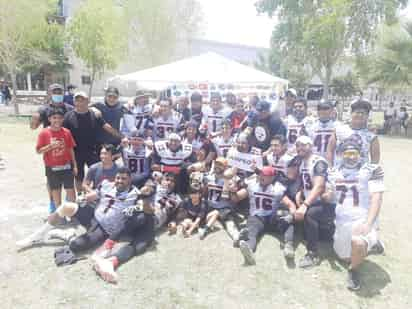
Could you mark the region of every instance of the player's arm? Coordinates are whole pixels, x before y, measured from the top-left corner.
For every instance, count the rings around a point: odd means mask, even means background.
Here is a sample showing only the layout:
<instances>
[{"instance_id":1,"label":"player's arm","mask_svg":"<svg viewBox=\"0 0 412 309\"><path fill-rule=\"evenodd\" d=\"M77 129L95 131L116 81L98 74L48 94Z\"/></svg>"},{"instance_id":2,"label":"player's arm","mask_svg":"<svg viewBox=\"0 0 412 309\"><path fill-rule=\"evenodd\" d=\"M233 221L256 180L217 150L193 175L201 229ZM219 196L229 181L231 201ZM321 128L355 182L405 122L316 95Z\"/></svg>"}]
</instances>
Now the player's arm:
<instances>
[{"instance_id":1,"label":"player's arm","mask_svg":"<svg viewBox=\"0 0 412 309\"><path fill-rule=\"evenodd\" d=\"M30 124L30 128L33 130L37 129L40 126L41 122L41 117L39 112L34 113L31 117Z\"/></svg>"},{"instance_id":2,"label":"player's arm","mask_svg":"<svg viewBox=\"0 0 412 309\"><path fill-rule=\"evenodd\" d=\"M314 176L313 179L313 186L307 197L304 199L303 204L304 205L308 207L309 207L324 193L326 186L326 176L322 176L318 175L320 176Z\"/></svg>"},{"instance_id":3,"label":"player's arm","mask_svg":"<svg viewBox=\"0 0 412 309\"><path fill-rule=\"evenodd\" d=\"M378 164L380 160L380 146L379 141L377 135L372 141L370 147L370 149L371 163L376 164Z\"/></svg>"},{"instance_id":4,"label":"player's arm","mask_svg":"<svg viewBox=\"0 0 412 309\"><path fill-rule=\"evenodd\" d=\"M289 210L291 214L294 214L296 210L296 206L294 202L288 197L285 195L282 199L282 201L281 199L282 204L286 205Z\"/></svg>"},{"instance_id":5,"label":"player's arm","mask_svg":"<svg viewBox=\"0 0 412 309\"><path fill-rule=\"evenodd\" d=\"M371 194L370 201L370 207L368 211L368 214L366 223L369 229L370 230L375 222L380 212L381 207L383 199L383 192L375 192Z\"/></svg>"},{"instance_id":6,"label":"player's arm","mask_svg":"<svg viewBox=\"0 0 412 309\"><path fill-rule=\"evenodd\" d=\"M245 188L243 188L236 192L232 192L231 196L231 200L235 203L237 203L247 198L248 198L248 190Z\"/></svg>"},{"instance_id":7,"label":"player's arm","mask_svg":"<svg viewBox=\"0 0 412 309\"><path fill-rule=\"evenodd\" d=\"M123 137L121 133L110 125L109 123L105 123L102 127L104 130L113 136L118 138L121 139Z\"/></svg>"},{"instance_id":8,"label":"player's arm","mask_svg":"<svg viewBox=\"0 0 412 309\"><path fill-rule=\"evenodd\" d=\"M326 159L327 160L330 167L333 167L334 165L334 158L336 147L337 140L336 139L336 134L332 134L330 138L327 146L327 150L325 155Z\"/></svg>"},{"instance_id":9,"label":"player's arm","mask_svg":"<svg viewBox=\"0 0 412 309\"><path fill-rule=\"evenodd\" d=\"M87 172L87 173L82 185L85 192L91 192L93 191L95 175L96 175L96 167L92 166Z\"/></svg>"},{"instance_id":10,"label":"player's arm","mask_svg":"<svg viewBox=\"0 0 412 309\"><path fill-rule=\"evenodd\" d=\"M78 172L78 168L75 156L74 150L75 149L71 148L70 149L71 160L73 168L73 172L74 176L77 176Z\"/></svg>"}]
</instances>

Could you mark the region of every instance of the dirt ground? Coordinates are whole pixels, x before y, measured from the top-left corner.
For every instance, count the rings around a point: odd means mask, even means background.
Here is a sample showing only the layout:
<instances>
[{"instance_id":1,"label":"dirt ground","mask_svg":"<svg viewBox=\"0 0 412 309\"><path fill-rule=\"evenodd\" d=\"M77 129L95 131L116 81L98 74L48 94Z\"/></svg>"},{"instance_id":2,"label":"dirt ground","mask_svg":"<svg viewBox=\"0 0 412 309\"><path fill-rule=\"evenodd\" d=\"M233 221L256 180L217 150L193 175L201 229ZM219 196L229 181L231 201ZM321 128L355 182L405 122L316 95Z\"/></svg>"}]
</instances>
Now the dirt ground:
<instances>
[{"instance_id":1,"label":"dirt ground","mask_svg":"<svg viewBox=\"0 0 412 309\"><path fill-rule=\"evenodd\" d=\"M386 256L371 256L362 268L363 288L357 293L348 292L345 287L345 269L338 263L327 245L322 246L325 258L320 266L310 270L288 267L283 259L278 240L270 235L266 235L259 244L256 256L257 266L245 267L239 250L232 248L230 240L224 231L217 231L201 241L196 237L185 239L163 235L159 236L157 246L142 256L134 258L118 270L119 280L118 285L108 285L94 274L89 260L80 261L75 265L58 268L54 265L53 254L56 245L43 246L20 252L16 252L15 241L25 236L41 224L47 213L47 197L41 157L34 152L34 141L37 133L29 130L27 120L14 121L2 116L0 120L0 153L6 161L7 168L0 171L0 292L1 308L208 308L406 308L412 308L412 278L410 274L412 267L412 244L407 236L412 234L412 225L407 218L412 218L412 206L409 193L409 183L412 179L412 140L392 138L381 138L382 160L385 169L387 190L381 215L381 237L386 246ZM296 260L303 256L305 249L299 242L296 254Z\"/></svg>"}]
</instances>

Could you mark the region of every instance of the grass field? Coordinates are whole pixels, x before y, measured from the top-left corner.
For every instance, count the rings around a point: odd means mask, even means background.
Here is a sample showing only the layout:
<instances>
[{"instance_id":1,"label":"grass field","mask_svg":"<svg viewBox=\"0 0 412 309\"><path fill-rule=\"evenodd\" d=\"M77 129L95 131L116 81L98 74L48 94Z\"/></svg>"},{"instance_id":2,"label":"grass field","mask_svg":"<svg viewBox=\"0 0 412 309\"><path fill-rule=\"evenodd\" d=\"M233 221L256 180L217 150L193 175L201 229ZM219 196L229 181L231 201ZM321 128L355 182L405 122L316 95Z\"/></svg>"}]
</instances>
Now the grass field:
<instances>
[{"instance_id":1,"label":"grass field","mask_svg":"<svg viewBox=\"0 0 412 309\"><path fill-rule=\"evenodd\" d=\"M386 256L371 256L362 268L363 288L357 293L348 292L345 287L345 269L338 263L327 245L322 246L325 258L319 267L311 270L304 270L286 266L277 238L267 234L259 243L256 256L257 266L245 267L240 252L231 246L231 242L224 231L217 231L201 242L197 236L187 240L174 236L160 235L157 240L157 246L145 254L134 259L119 268L119 284L107 285L95 275L88 259L73 265L59 268L54 265L53 256L55 245L44 246L16 253L15 242L40 225L45 217L47 208L47 195L45 191L45 181L41 157L34 152L34 143L37 132L30 131L27 120L16 121L0 116L0 153L6 161L7 168L0 171L0 290L1 308L208 308L366 308L405 309L412 308L412 275L412 242L408 239L412 232L412 203L409 194L412 181L412 140L396 138L381 138L382 160L385 171L387 190L380 219L381 227L381 237L386 246ZM297 260L305 253L303 244L297 243Z\"/></svg>"}]
</instances>

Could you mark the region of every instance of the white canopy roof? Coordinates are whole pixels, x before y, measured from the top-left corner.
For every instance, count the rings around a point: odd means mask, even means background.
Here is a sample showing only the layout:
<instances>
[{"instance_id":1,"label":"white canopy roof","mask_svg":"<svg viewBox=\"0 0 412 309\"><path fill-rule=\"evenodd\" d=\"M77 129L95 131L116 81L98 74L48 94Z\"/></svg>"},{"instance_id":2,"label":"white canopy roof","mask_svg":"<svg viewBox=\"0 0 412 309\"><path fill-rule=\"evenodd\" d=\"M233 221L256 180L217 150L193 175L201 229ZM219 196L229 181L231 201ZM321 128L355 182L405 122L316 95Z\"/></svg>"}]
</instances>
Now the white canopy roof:
<instances>
[{"instance_id":1,"label":"white canopy roof","mask_svg":"<svg viewBox=\"0 0 412 309\"><path fill-rule=\"evenodd\" d=\"M173 85L186 83L231 84L255 87L259 85L274 87L286 87L288 83L286 79L279 78L245 65L236 62L214 53L210 52L201 55L185 59L168 64L159 66L128 74L122 75L118 75L108 80L108 84L127 84L136 83L137 88L145 88L149 90L163 90Z\"/></svg>"}]
</instances>

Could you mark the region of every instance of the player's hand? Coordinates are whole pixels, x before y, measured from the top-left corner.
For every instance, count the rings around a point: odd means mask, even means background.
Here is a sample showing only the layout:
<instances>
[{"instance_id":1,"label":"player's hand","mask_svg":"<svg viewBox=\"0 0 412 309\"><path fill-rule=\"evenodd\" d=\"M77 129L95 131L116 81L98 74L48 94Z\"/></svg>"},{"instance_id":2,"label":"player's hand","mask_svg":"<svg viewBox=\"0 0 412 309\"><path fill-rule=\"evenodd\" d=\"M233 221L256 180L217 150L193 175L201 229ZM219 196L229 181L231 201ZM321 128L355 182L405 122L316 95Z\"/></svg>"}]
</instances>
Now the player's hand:
<instances>
[{"instance_id":1,"label":"player's hand","mask_svg":"<svg viewBox=\"0 0 412 309\"><path fill-rule=\"evenodd\" d=\"M129 145L129 141L127 137L124 137L121 141L121 146L123 147L127 147Z\"/></svg>"},{"instance_id":2,"label":"player's hand","mask_svg":"<svg viewBox=\"0 0 412 309\"><path fill-rule=\"evenodd\" d=\"M295 216L295 220L298 221L303 221L304 219L305 214L307 210L307 206L303 204L297 209L297 210L294 215Z\"/></svg>"},{"instance_id":3,"label":"player's hand","mask_svg":"<svg viewBox=\"0 0 412 309\"><path fill-rule=\"evenodd\" d=\"M53 140L52 142L51 140L50 147L51 150L61 147L61 142L58 140Z\"/></svg>"}]
</instances>

